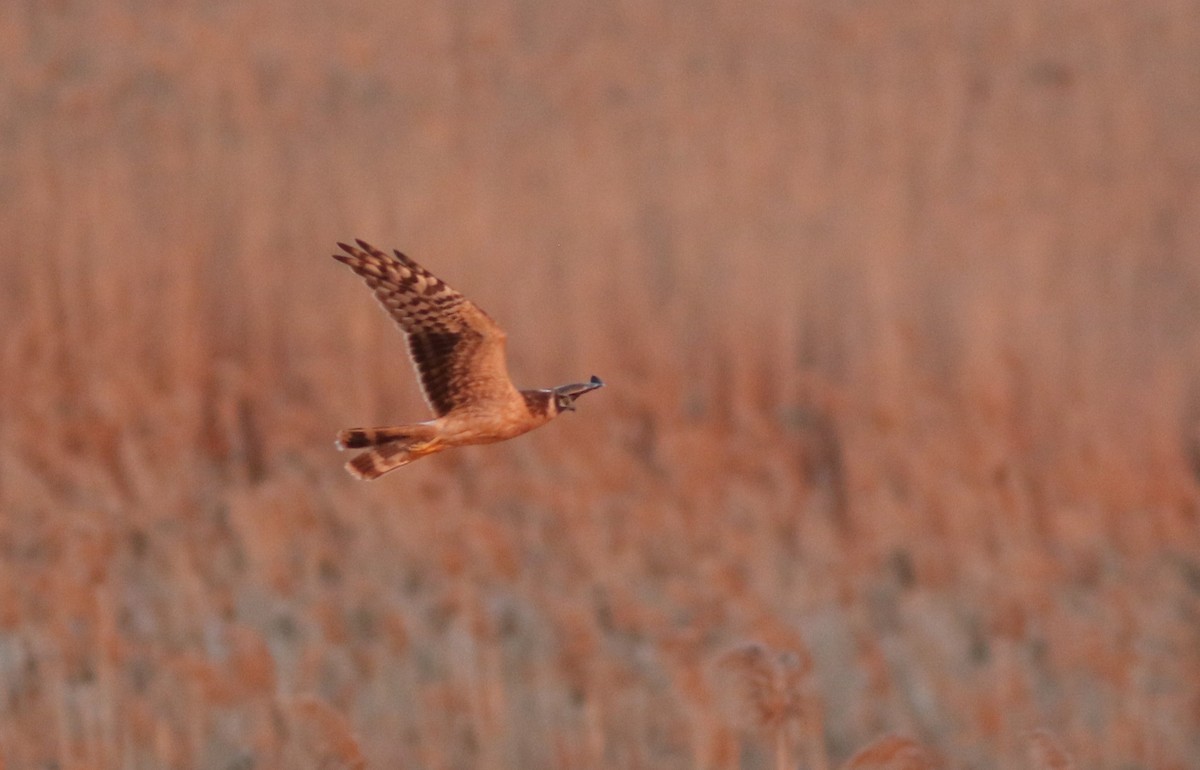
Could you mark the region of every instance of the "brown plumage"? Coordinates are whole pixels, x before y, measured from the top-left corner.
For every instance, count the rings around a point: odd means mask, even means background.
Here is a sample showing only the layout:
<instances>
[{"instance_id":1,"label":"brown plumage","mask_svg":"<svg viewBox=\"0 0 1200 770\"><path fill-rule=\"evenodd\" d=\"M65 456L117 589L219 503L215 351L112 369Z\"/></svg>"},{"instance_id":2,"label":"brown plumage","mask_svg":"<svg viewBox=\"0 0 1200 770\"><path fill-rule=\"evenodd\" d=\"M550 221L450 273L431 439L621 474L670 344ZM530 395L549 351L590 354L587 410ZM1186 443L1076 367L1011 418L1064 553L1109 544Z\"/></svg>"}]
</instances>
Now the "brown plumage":
<instances>
[{"instance_id":1,"label":"brown plumage","mask_svg":"<svg viewBox=\"0 0 1200 770\"><path fill-rule=\"evenodd\" d=\"M406 335L411 359L416 369L423 394L436 418L430 421L392 427L346 429L338 433L338 448L373 448L354 457L345 467L356 477L370 480L422 457L456 446L496 442L511 438L536 428L564 411L572 411L575 398L604 384L594 375L589 383L575 383L551 389L518 391L509 378L505 356L505 333L485 312L398 250L389 255L358 239L358 247L338 243L345 253L332 255L363 277L381 304Z\"/></svg>"}]
</instances>

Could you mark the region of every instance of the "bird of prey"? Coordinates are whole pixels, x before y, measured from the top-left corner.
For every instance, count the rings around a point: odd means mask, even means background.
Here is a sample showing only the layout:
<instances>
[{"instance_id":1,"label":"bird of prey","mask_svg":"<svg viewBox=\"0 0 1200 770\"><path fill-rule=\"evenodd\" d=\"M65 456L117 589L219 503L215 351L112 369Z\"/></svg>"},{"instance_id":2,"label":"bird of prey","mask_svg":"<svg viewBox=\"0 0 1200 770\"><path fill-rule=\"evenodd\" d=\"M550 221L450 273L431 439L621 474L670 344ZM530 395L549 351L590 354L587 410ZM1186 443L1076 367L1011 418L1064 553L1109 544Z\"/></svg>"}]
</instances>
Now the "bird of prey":
<instances>
[{"instance_id":1,"label":"bird of prey","mask_svg":"<svg viewBox=\"0 0 1200 770\"><path fill-rule=\"evenodd\" d=\"M563 412L574 411L574 401L581 395L604 385L594 374L588 383L573 383L542 390L518 390L510 381L505 358L505 332L481 309L401 252L389 255L358 239L356 247L339 242L342 253L332 255L362 277L405 336L425 399L435 416L433 420L391 427L355 428L340 431L337 438L338 449L370 448L348 461L346 469L358 479L373 479L425 456L458 446L489 443L509 439L539 427Z\"/></svg>"}]
</instances>

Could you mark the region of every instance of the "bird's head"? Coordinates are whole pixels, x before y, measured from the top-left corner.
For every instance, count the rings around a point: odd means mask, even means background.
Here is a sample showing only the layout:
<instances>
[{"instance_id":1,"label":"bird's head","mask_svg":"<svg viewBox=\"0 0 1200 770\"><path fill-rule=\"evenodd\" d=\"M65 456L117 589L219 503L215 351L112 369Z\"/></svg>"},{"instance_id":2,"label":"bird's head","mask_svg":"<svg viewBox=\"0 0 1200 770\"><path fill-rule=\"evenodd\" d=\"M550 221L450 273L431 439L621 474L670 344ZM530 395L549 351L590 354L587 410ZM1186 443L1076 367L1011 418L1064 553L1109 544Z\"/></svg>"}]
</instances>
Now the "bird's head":
<instances>
[{"instance_id":1,"label":"bird's head","mask_svg":"<svg viewBox=\"0 0 1200 770\"><path fill-rule=\"evenodd\" d=\"M604 384L597 376L593 375L588 383L575 383L559 386L551 390L555 413L575 410L574 401L583 394L603 386Z\"/></svg>"}]
</instances>

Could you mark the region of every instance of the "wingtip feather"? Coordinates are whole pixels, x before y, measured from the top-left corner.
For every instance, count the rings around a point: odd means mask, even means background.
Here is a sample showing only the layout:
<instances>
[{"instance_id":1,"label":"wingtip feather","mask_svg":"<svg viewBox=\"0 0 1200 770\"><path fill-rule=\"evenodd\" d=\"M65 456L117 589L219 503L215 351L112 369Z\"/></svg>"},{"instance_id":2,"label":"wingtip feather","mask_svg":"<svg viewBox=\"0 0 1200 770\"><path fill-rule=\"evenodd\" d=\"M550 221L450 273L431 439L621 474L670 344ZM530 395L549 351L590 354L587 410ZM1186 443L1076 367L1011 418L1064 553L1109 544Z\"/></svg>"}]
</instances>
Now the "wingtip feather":
<instances>
[{"instance_id":1,"label":"wingtip feather","mask_svg":"<svg viewBox=\"0 0 1200 770\"><path fill-rule=\"evenodd\" d=\"M352 267L359 261L359 256L356 249L343 242L338 241L336 245L346 253L335 253L330 255L336 260Z\"/></svg>"}]
</instances>

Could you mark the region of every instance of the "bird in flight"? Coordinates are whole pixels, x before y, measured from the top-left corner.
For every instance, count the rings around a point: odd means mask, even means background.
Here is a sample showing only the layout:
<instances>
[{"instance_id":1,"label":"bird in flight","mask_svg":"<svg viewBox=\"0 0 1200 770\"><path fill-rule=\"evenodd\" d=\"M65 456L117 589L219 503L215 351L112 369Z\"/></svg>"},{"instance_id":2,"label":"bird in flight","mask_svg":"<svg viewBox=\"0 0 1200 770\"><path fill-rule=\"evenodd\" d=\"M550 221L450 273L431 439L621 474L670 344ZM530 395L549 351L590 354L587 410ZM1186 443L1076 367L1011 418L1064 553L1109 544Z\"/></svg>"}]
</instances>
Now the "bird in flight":
<instances>
[{"instance_id":1,"label":"bird in flight","mask_svg":"<svg viewBox=\"0 0 1200 770\"><path fill-rule=\"evenodd\" d=\"M338 449L368 448L345 464L348 471L358 479L373 479L416 460L453 447L507 440L543 425L561 413L574 410L574 400L604 383L594 374L588 383L573 383L542 390L518 390L510 381L505 358L505 332L481 309L401 252L388 255L359 239L356 246L338 243L343 252L332 256L361 276L405 335L423 395L435 416L434 420L391 427L353 428L340 431L337 438Z\"/></svg>"}]
</instances>

